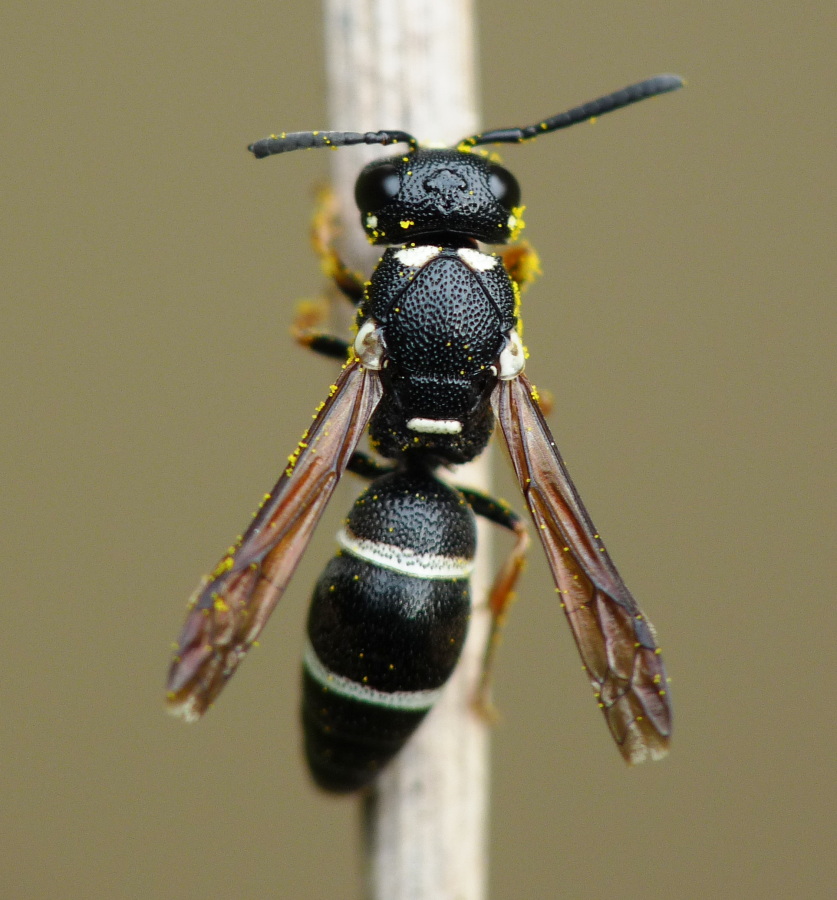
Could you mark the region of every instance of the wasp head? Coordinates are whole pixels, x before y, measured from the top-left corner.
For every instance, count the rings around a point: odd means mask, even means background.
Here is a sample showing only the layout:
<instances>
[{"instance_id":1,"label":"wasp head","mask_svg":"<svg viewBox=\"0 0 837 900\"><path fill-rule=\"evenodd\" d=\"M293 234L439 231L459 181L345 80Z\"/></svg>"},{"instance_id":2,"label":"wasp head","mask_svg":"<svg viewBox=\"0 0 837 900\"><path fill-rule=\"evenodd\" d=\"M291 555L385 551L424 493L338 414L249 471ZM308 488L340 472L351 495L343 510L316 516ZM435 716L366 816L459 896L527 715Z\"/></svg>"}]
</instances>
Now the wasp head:
<instances>
[{"instance_id":1,"label":"wasp head","mask_svg":"<svg viewBox=\"0 0 837 900\"><path fill-rule=\"evenodd\" d=\"M361 224L374 244L398 244L431 234L451 236L494 244L504 243L519 231L521 226L520 189L516 179L508 170L478 154L454 149L419 149L405 154L377 160L362 169L355 186L355 198L361 213Z\"/></svg>"}]
</instances>

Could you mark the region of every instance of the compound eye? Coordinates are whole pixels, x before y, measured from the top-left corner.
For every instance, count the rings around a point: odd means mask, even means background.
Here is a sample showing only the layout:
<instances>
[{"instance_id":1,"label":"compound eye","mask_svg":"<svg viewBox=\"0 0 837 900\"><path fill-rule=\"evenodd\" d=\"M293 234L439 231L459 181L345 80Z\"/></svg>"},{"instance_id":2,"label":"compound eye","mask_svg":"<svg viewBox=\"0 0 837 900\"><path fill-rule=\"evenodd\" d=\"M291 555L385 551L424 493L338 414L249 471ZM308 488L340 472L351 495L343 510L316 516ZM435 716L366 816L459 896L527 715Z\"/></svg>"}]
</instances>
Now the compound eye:
<instances>
[{"instance_id":1,"label":"compound eye","mask_svg":"<svg viewBox=\"0 0 837 900\"><path fill-rule=\"evenodd\" d=\"M489 167L489 188L501 206L510 211L520 205L521 193L519 185L516 179L507 169L492 163Z\"/></svg>"},{"instance_id":2,"label":"compound eye","mask_svg":"<svg viewBox=\"0 0 837 900\"><path fill-rule=\"evenodd\" d=\"M358 208L363 212L383 209L399 192L401 187L401 180L396 166L389 162L361 172L355 186L355 198Z\"/></svg>"}]
</instances>

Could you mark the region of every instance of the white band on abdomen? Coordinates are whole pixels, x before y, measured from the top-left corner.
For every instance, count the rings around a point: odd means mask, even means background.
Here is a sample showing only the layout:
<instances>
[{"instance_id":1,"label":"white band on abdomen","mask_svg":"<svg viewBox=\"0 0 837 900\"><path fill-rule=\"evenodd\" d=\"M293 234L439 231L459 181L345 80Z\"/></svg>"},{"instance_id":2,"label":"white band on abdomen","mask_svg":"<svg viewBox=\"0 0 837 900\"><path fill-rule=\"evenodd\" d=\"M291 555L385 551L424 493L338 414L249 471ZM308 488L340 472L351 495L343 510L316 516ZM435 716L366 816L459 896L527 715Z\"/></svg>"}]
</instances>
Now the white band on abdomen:
<instances>
[{"instance_id":1,"label":"white band on abdomen","mask_svg":"<svg viewBox=\"0 0 837 900\"><path fill-rule=\"evenodd\" d=\"M409 549L356 537L346 529L341 529L336 536L339 546L351 555L377 566L410 576L423 579L440 580L463 579L469 577L475 565L472 559L434 554L421 554Z\"/></svg>"},{"instance_id":2,"label":"white band on abdomen","mask_svg":"<svg viewBox=\"0 0 837 900\"><path fill-rule=\"evenodd\" d=\"M303 664L306 671L314 680L330 692L342 697L386 708L407 711L424 711L432 707L441 694L442 689L411 691L399 691L389 692L380 690L352 680L331 671L321 662L309 640L306 644L303 659Z\"/></svg>"}]
</instances>

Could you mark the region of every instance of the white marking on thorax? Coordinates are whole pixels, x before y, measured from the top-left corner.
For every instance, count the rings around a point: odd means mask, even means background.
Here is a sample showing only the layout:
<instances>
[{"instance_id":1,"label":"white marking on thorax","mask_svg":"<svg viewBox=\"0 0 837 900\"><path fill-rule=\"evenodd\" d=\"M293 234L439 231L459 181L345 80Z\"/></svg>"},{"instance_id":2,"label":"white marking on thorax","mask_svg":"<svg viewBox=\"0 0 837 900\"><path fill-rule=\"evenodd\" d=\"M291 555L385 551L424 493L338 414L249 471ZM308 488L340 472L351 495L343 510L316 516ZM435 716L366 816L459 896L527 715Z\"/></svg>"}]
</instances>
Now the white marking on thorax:
<instances>
[{"instance_id":1,"label":"white marking on thorax","mask_svg":"<svg viewBox=\"0 0 837 900\"><path fill-rule=\"evenodd\" d=\"M461 248L457 250L457 254L473 271L489 271L495 267L499 261L499 257L486 254L474 249L468 248Z\"/></svg>"},{"instance_id":2,"label":"white marking on thorax","mask_svg":"<svg viewBox=\"0 0 837 900\"><path fill-rule=\"evenodd\" d=\"M409 267L418 268L424 265L432 259L439 255L441 248L437 246L423 245L400 249L394 253L395 257L404 265Z\"/></svg>"},{"instance_id":3,"label":"white marking on thorax","mask_svg":"<svg viewBox=\"0 0 837 900\"><path fill-rule=\"evenodd\" d=\"M525 366L525 352L520 338L516 330L512 329L508 334L508 342L499 357L499 379L504 380L510 380L518 376L523 370Z\"/></svg>"},{"instance_id":4,"label":"white marking on thorax","mask_svg":"<svg viewBox=\"0 0 837 900\"><path fill-rule=\"evenodd\" d=\"M457 420L451 420L420 418L411 418L406 424L408 429L419 433L440 434L459 434L462 430L462 423Z\"/></svg>"},{"instance_id":5,"label":"white marking on thorax","mask_svg":"<svg viewBox=\"0 0 837 900\"><path fill-rule=\"evenodd\" d=\"M424 711L430 708L440 697L442 689L389 692L370 687L333 672L321 662L311 644L307 642L303 658L304 668L311 677L329 692L350 699L386 708L408 711Z\"/></svg>"},{"instance_id":6,"label":"white marking on thorax","mask_svg":"<svg viewBox=\"0 0 837 900\"><path fill-rule=\"evenodd\" d=\"M473 560L460 557L418 553L410 549L357 537L344 528L337 535L337 542L343 550L355 557L377 566L402 574L426 580L447 580L468 578L474 569Z\"/></svg>"},{"instance_id":7,"label":"white marking on thorax","mask_svg":"<svg viewBox=\"0 0 837 900\"><path fill-rule=\"evenodd\" d=\"M379 324L376 320L368 318L359 329L354 342L354 349L363 366L369 369L377 370L381 369L383 356L385 350Z\"/></svg>"}]
</instances>

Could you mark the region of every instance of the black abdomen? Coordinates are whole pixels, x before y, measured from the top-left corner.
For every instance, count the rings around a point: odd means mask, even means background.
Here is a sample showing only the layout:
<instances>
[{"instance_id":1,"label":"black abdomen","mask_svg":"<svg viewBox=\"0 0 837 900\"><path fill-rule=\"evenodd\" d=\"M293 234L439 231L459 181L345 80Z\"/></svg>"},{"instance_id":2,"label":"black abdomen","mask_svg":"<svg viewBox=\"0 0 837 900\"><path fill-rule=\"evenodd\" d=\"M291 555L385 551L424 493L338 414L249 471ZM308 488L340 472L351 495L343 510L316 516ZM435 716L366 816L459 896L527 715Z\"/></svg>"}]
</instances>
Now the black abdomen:
<instances>
[{"instance_id":1,"label":"black abdomen","mask_svg":"<svg viewBox=\"0 0 837 900\"><path fill-rule=\"evenodd\" d=\"M367 784L404 744L432 706L456 664L465 639L470 611L469 576L475 550L475 530L472 511L460 493L445 485L421 468L408 468L378 479L358 498L339 538L342 550L331 560L316 586L309 615L304 672L303 713L307 759L314 778L320 786L333 791L352 791Z\"/></svg>"}]
</instances>

